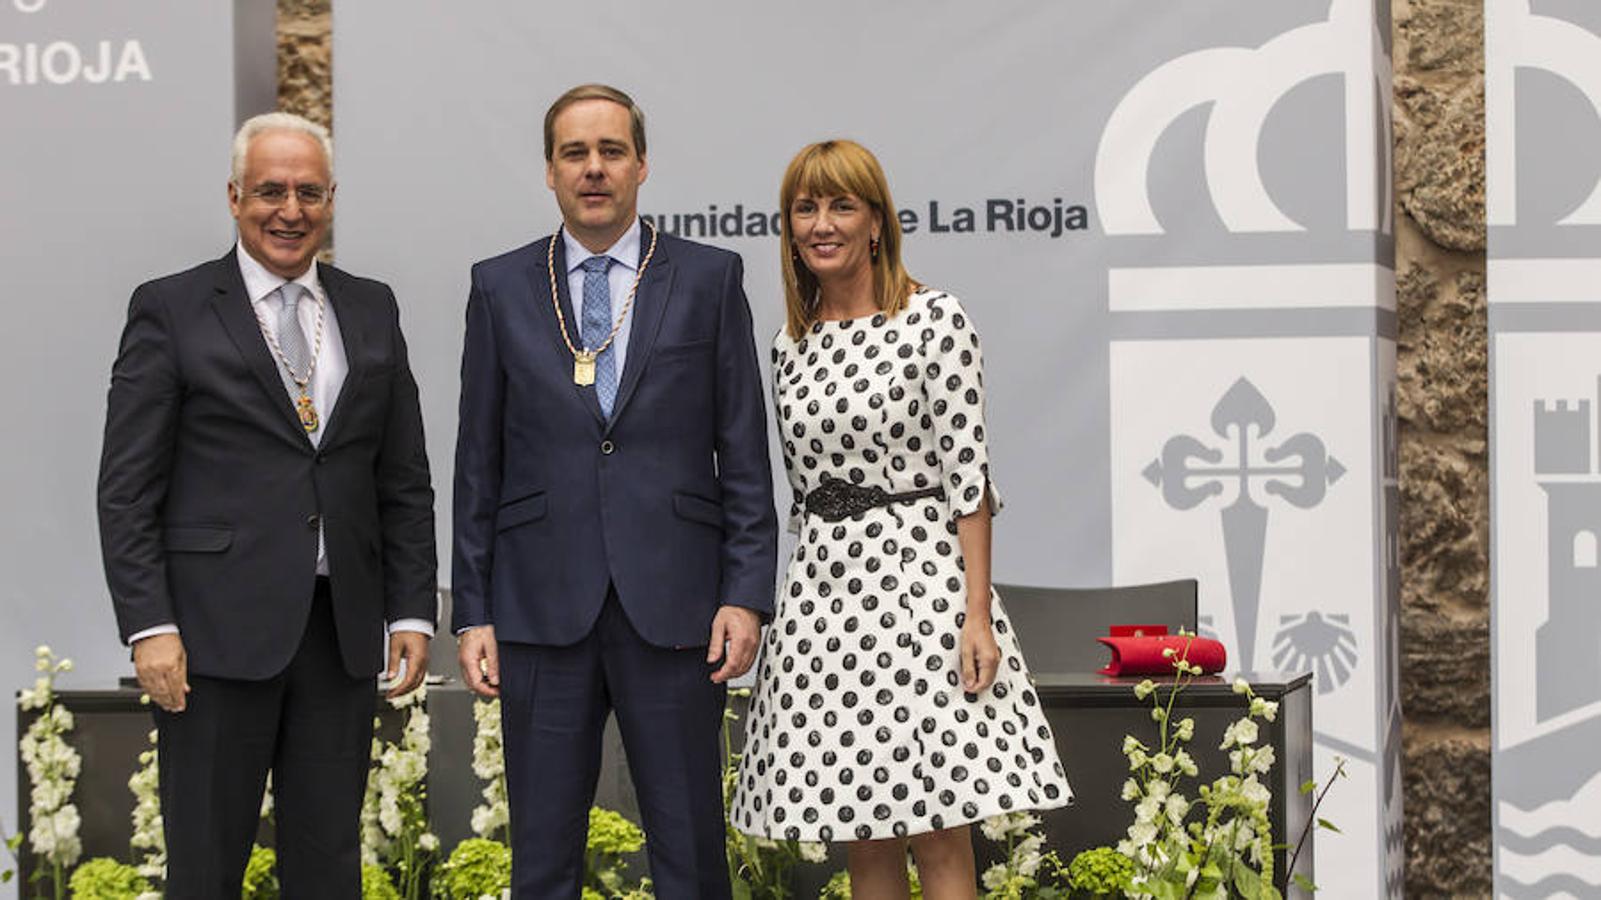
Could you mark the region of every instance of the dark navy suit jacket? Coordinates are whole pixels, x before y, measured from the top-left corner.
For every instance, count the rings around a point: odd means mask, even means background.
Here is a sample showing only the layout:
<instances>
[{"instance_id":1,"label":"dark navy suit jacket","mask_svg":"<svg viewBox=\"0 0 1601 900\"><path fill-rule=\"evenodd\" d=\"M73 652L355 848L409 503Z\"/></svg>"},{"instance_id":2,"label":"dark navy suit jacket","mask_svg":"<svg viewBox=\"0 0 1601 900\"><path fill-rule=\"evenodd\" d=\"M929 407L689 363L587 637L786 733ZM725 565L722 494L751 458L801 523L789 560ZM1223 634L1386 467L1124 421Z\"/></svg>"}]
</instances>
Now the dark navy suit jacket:
<instances>
[{"instance_id":1,"label":"dark navy suit jacket","mask_svg":"<svg viewBox=\"0 0 1601 900\"><path fill-rule=\"evenodd\" d=\"M716 607L730 603L771 615L776 571L776 532L762 386L738 255L662 234L638 289L626 359L610 420L603 417L593 387L573 383L573 356L562 337L550 294L548 238L474 265L467 308L454 495L453 628L494 624L498 640L560 646L578 642L591 630L612 584L629 621L646 641L664 647L705 646ZM579 345L579 320L568 294L564 247L557 241L554 266L569 336Z\"/></svg>"}]
</instances>

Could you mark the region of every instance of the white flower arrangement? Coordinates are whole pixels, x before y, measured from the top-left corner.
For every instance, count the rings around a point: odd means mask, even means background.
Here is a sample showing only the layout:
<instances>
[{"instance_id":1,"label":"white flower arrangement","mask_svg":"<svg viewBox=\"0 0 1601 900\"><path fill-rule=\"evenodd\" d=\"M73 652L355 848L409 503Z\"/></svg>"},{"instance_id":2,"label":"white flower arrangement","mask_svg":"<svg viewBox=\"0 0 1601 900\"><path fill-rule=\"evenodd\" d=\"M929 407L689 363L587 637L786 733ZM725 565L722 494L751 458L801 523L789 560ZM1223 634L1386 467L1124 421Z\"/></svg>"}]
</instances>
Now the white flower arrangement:
<instances>
[{"instance_id":1,"label":"white flower arrangement","mask_svg":"<svg viewBox=\"0 0 1601 900\"><path fill-rule=\"evenodd\" d=\"M75 727L71 712L55 702L54 682L57 675L72 671L71 659L57 659L49 647L41 645L35 650L35 670L40 673L31 689L19 691L18 704L23 711L38 710L39 714L19 742L19 749L31 783L29 846L46 866L58 897L66 887L65 874L81 857L82 846L79 834L80 818L76 806L70 802L81 767L81 756L64 738Z\"/></svg>"},{"instance_id":2,"label":"white flower arrangement","mask_svg":"<svg viewBox=\"0 0 1601 900\"><path fill-rule=\"evenodd\" d=\"M478 837L493 839L497 837L505 844L509 837L509 808L501 725L501 707L499 698L491 700L476 700L473 709L476 727L473 745L472 766L475 775L486 783L481 792L485 802L475 807L471 815L471 828Z\"/></svg>"},{"instance_id":3,"label":"white flower arrangement","mask_svg":"<svg viewBox=\"0 0 1601 900\"><path fill-rule=\"evenodd\" d=\"M441 845L429 827L424 799L429 753L431 749L430 720L426 710L427 687L425 681L411 692L388 700L393 707L407 711L399 743L387 743L374 736L371 754L373 765L368 780L360 819L362 863L383 865L395 875L400 895L407 900L417 900L423 889L423 873Z\"/></svg>"},{"instance_id":4,"label":"white flower arrangement","mask_svg":"<svg viewBox=\"0 0 1601 900\"><path fill-rule=\"evenodd\" d=\"M1066 871L1056 853L1045 848L1044 837L1035 831L1041 824L1040 818L1028 811L992 816L979 824L981 835L994 842L1004 844L1007 850L1005 859L990 866L980 877L986 900L1000 900L1007 898L1060 895L1044 892L1061 890Z\"/></svg>"},{"instance_id":5,"label":"white flower arrangement","mask_svg":"<svg viewBox=\"0 0 1601 900\"><path fill-rule=\"evenodd\" d=\"M128 786L135 799L135 805L131 814L132 828L130 848L138 873L154 883L164 883L166 875L166 851L160 803L158 754L156 748L157 732L153 729L147 737L152 748L140 752L138 759L141 766L129 779Z\"/></svg>"},{"instance_id":6,"label":"white flower arrangement","mask_svg":"<svg viewBox=\"0 0 1601 900\"><path fill-rule=\"evenodd\" d=\"M1155 747L1127 734L1122 745L1132 775L1122 786L1121 798L1134 804L1134 820L1115 849L1135 863L1130 896L1221 898L1241 896L1278 900L1281 895L1274 885L1274 860L1268 809L1273 793L1263 781L1277 761L1273 746L1256 746L1262 734L1257 720L1276 721L1278 703L1256 696L1247 681L1237 678L1231 688L1247 698L1246 715L1226 727L1219 748L1229 753L1230 773L1198 787L1194 801L1181 792L1181 778L1197 776L1198 768L1185 747L1195 736L1195 720L1186 717L1174 724L1171 716L1177 696L1201 670L1188 662L1186 652L1167 652L1176 674L1164 698L1149 678L1133 688L1137 699L1154 698L1151 717L1159 728ZM1313 807L1314 813L1329 789L1326 785ZM1288 861L1292 872L1300 843ZM1316 785L1309 781L1301 789L1309 793ZM1329 783L1343 774L1343 762Z\"/></svg>"}]
</instances>

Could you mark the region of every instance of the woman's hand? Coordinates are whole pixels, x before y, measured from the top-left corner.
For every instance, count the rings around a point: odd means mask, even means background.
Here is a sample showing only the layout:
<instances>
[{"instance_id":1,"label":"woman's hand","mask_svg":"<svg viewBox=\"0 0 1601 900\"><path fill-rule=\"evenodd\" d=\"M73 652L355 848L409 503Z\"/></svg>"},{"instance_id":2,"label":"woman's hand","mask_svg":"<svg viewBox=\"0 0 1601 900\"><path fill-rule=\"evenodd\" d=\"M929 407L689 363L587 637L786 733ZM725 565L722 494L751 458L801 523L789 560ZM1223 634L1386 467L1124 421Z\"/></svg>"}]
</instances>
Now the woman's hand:
<instances>
[{"instance_id":1,"label":"woman's hand","mask_svg":"<svg viewBox=\"0 0 1601 900\"><path fill-rule=\"evenodd\" d=\"M990 617L987 612L977 613L970 609L967 613L962 626L960 640L960 662L963 690L968 693L976 694L988 689L995 681L1001 661L1001 653L994 636Z\"/></svg>"}]
</instances>

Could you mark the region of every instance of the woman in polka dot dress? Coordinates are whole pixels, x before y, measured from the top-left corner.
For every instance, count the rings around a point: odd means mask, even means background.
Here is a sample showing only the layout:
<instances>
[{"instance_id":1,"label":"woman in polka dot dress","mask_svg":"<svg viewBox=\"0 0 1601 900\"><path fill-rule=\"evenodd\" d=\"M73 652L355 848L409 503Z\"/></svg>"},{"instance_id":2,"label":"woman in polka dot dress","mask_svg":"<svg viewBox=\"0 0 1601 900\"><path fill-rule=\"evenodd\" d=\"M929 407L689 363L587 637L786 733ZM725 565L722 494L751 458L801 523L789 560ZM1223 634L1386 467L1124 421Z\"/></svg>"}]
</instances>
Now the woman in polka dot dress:
<instances>
[{"instance_id":1,"label":"woman in polka dot dress","mask_svg":"<svg viewBox=\"0 0 1601 900\"><path fill-rule=\"evenodd\" d=\"M830 141L805 147L790 164L781 187L788 324L773 342L775 402L785 464L795 496L789 523L799 539L764 643L731 817L747 833L782 839L848 841L853 893L868 898L907 896L904 860L908 840L929 898L974 896L976 880L968 823L1003 812L1063 806L1072 798L1051 734L1004 613L989 586L990 518L1001 504L989 481L984 429L980 347L972 323L955 297L914 283L900 262L900 228L883 173L869 151L849 141Z\"/></svg>"}]
</instances>

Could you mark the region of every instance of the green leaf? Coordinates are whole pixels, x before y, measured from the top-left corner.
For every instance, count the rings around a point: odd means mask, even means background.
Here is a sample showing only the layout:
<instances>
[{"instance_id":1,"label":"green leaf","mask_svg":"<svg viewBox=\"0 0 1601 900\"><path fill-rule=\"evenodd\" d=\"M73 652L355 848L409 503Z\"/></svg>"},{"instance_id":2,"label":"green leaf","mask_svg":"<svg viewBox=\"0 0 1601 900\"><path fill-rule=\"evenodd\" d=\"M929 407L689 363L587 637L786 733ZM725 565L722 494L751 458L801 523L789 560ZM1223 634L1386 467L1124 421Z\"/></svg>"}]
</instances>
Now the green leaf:
<instances>
[{"instance_id":1,"label":"green leaf","mask_svg":"<svg viewBox=\"0 0 1601 900\"><path fill-rule=\"evenodd\" d=\"M1294 873L1292 877L1293 882L1307 892L1315 893L1318 889L1316 885L1308 877L1301 873Z\"/></svg>"},{"instance_id":2,"label":"green leaf","mask_svg":"<svg viewBox=\"0 0 1601 900\"><path fill-rule=\"evenodd\" d=\"M1315 780L1309 779L1299 786L1299 793L1303 794L1308 794L1315 790L1317 786Z\"/></svg>"},{"instance_id":3,"label":"green leaf","mask_svg":"<svg viewBox=\"0 0 1601 900\"><path fill-rule=\"evenodd\" d=\"M1324 829L1332 831L1336 833L1343 833L1340 829L1327 819L1322 818L1318 818L1317 823L1318 827Z\"/></svg>"},{"instance_id":4,"label":"green leaf","mask_svg":"<svg viewBox=\"0 0 1601 900\"><path fill-rule=\"evenodd\" d=\"M0 873L0 884L9 883L13 878L15 874L12 870L6 870Z\"/></svg>"},{"instance_id":5,"label":"green leaf","mask_svg":"<svg viewBox=\"0 0 1601 900\"><path fill-rule=\"evenodd\" d=\"M1259 873L1254 870L1247 865L1241 864L1233 867L1233 882L1235 890L1246 900L1260 900L1262 892L1262 884Z\"/></svg>"},{"instance_id":6,"label":"green leaf","mask_svg":"<svg viewBox=\"0 0 1601 900\"><path fill-rule=\"evenodd\" d=\"M752 900L752 895L750 887L744 880L736 878L732 882L732 894L733 900Z\"/></svg>"}]
</instances>

